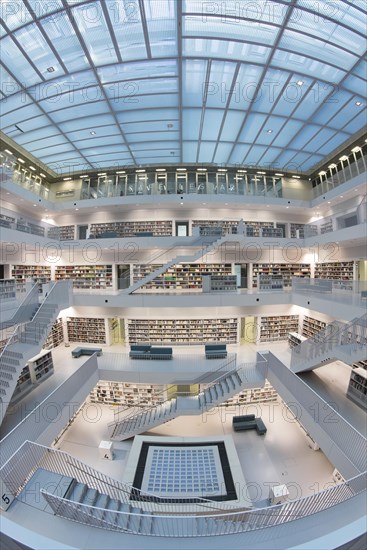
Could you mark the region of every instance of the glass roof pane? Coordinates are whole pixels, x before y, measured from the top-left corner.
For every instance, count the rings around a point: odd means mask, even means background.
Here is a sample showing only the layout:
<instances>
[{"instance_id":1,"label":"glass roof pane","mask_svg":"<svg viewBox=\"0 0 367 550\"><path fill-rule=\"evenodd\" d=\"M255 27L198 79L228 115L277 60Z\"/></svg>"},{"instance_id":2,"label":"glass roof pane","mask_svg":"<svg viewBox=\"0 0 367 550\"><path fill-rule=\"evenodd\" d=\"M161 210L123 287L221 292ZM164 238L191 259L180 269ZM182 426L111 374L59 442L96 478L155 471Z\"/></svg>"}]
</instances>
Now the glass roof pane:
<instances>
[{"instance_id":1,"label":"glass roof pane","mask_svg":"<svg viewBox=\"0 0 367 550\"><path fill-rule=\"evenodd\" d=\"M44 16L49 13L51 13L63 7L62 0L39 1L41 0L28 0L29 5L32 9L32 11L37 18L40 18ZM56 13L54 17L57 17Z\"/></svg>"},{"instance_id":2,"label":"glass roof pane","mask_svg":"<svg viewBox=\"0 0 367 550\"><path fill-rule=\"evenodd\" d=\"M221 136L221 140L227 141L233 141L239 133L245 114L239 111L229 110L225 119Z\"/></svg>"},{"instance_id":3,"label":"glass roof pane","mask_svg":"<svg viewBox=\"0 0 367 550\"><path fill-rule=\"evenodd\" d=\"M212 142L204 141L200 143L200 148L199 153L198 162L207 162L211 163L212 161L213 156L215 148L216 142Z\"/></svg>"},{"instance_id":4,"label":"glass roof pane","mask_svg":"<svg viewBox=\"0 0 367 550\"><path fill-rule=\"evenodd\" d=\"M16 111L16 115L12 112L1 116L1 127L4 128L8 126L11 126L17 123L16 121L25 121L28 119L39 116L41 113L40 109L34 104L30 104L21 108Z\"/></svg>"},{"instance_id":5,"label":"glass roof pane","mask_svg":"<svg viewBox=\"0 0 367 550\"><path fill-rule=\"evenodd\" d=\"M232 164L242 164L244 158L249 150L250 146L249 144L244 144L240 143L242 144L237 144L235 145L232 153L229 159L229 163Z\"/></svg>"},{"instance_id":6,"label":"glass roof pane","mask_svg":"<svg viewBox=\"0 0 367 550\"><path fill-rule=\"evenodd\" d=\"M11 67L11 71L20 82L27 82L27 85L34 85L42 80L32 66L23 55L19 49L10 37L9 35L0 40L1 61L6 66Z\"/></svg>"},{"instance_id":7,"label":"glass roof pane","mask_svg":"<svg viewBox=\"0 0 367 550\"><path fill-rule=\"evenodd\" d=\"M360 78L353 75L349 75L343 82L343 87L354 92L354 93L359 94L363 97L366 97L367 85L366 81Z\"/></svg>"},{"instance_id":8,"label":"glass roof pane","mask_svg":"<svg viewBox=\"0 0 367 550\"><path fill-rule=\"evenodd\" d=\"M46 145L45 147L41 148L30 148L30 151L35 153L35 155L42 159L42 158L48 156L51 151L53 155L58 155L58 154L62 155L67 152L74 151L75 151L75 149L71 144L67 143L57 146L53 146L51 147Z\"/></svg>"},{"instance_id":9,"label":"glass roof pane","mask_svg":"<svg viewBox=\"0 0 367 550\"><path fill-rule=\"evenodd\" d=\"M267 117L265 115L257 114L249 114L246 121L246 124L242 131L240 136L239 141L246 142L251 142L254 137L258 133L265 121Z\"/></svg>"},{"instance_id":10,"label":"glass roof pane","mask_svg":"<svg viewBox=\"0 0 367 550\"><path fill-rule=\"evenodd\" d=\"M310 4L309 0L298 0L298 5L307 8L311 7L314 11L313 19L315 27L319 25L327 29L330 23L329 18L335 21L339 21L351 29L354 29L362 33L366 32L365 24L366 4L364 0L354 0L353 2L354 6L343 1L335 2L331 2L328 0L317 0L317 2Z\"/></svg>"},{"instance_id":11,"label":"glass roof pane","mask_svg":"<svg viewBox=\"0 0 367 550\"><path fill-rule=\"evenodd\" d=\"M179 137L179 132L172 132L168 131L162 132L148 132L148 131L141 133L127 134L126 137L127 141L132 144L133 143L141 142L145 140L154 141L165 141L169 139L173 141L178 141Z\"/></svg>"},{"instance_id":12,"label":"glass roof pane","mask_svg":"<svg viewBox=\"0 0 367 550\"><path fill-rule=\"evenodd\" d=\"M125 123L121 125L126 136L132 133L155 132L162 132L168 130L172 132L179 129L179 121L171 119L168 123L167 120L157 120L153 121L133 122Z\"/></svg>"},{"instance_id":13,"label":"glass roof pane","mask_svg":"<svg viewBox=\"0 0 367 550\"><path fill-rule=\"evenodd\" d=\"M118 60L111 37L108 30L103 10L99 2L93 2L72 9L72 13L82 37L88 49L91 59L96 66L104 64L114 63Z\"/></svg>"},{"instance_id":14,"label":"glass roof pane","mask_svg":"<svg viewBox=\"0 0 367 550\"><path fill-rule=\"evenodd\" d=\"M103 137L105 140L105 136L112 136L114 139L121 134L120 133L116 125L112 125L98 126L94 124L94 130L96 133L95 135L91 133L89 129L81 129L77 131L71 131L66 133L69 139L73 141L84 140L89 142L91 140L99 139Z\"/></svg>"},{"instance_id":15,"label":"glass roof pane","mask_svg":"<svg viewBox=\"0 0 367 550\"><path fill-rule=\"evenodd\" d=\"M37 129L33 131L29 131L23 134L20 134L17 138L17 142L25 146L29 143L30 144L40 139L46 138L49 139L55 136L61 137L61 135L55 127L49 126L45 126L45 127Z\"/></svg>"},{"instance_id":16,"label":"glass roof pane","mask_svg":"<svg viewBox=\"0 0 367 550\"><path fill-rule=\"evenodd\" d=\"M367 113L366 108L363 108L360 113L356 116L347 124L342 129L351 134L352 134L356 132L365 127L367 118Z\"/></svg>"},{"instance_id":17,"label":"glass roof pane","mask_svg":"<svg viewBox=\"0 0 367 550\"><path fill-rule=\"evenodd\" d=\"M125 2L113 2L106 4L112 28L118 44L119 51L123 61L129 61L135 59L142 59L147 58L147 53L145 43L140 11L138 2L136 0Z\"/></svg>"},{"instance_id":18,"label":"glass roof pane","mask_svg":"<svg viewBox=\"0 0 367 550\"><path fill-rule=\"evenodd\" d=\"M182 76L183 86L183 105L191 107L197 106L198 107L202 106L203 98L205 87L206 78L207 62L203 60L184 60L183 65L183 72Z\"/></svg>"},{"instance_id":19,"label":"glass roof pane","mask_svg":"<svg viewBox=\"0 0 367 550\"><path fill-rule=\"evenodd\" d=\"M189 15L183 17L183 36L210 38L225 38L231 40L238 40L244 42L253 42L270 46L274 44L278 31L278 27L267 24L251 21L238 21L227 18L223 21L220 17L204 17L201 15L195 16Z\"/></svg>"},{"instance_id":20,"label":"glass roof pane","mask_svg":"<svg viewBox=\"0 0 367 550\"><path fill-rule=\"evenodd\" d=\"M324 63L315 59L310 59L301 54L279 50L275 50L271 63L272 66L299 73L323 80L337 83L345 76L346 71Z\"/></svg>"},{"instance_id":21,"label":"glass roof pane","mask_svg":"<svg viewBox=\"0 0 367 550\"><path fill-rule=\"evenodd\" d=\"M149 0L144 3L148 34L148 38L151 50L153 56L160 57L173 55L177 55L177 40L176 9L176 0Z\"/></svg>"},{"instance_id":22,"label":"glass roof pane","mask_svg":"<svg viewBox=\"0 0 367 550\"><path fill-rule=\"evenodd\" d=\"M162 103L162 99L164 96L164 104L166 108L174 107L178 107L178 94L170 94L155 94L143 96L141 95L136 97L132 96L128 96L126 102L120 102L116 103L116 112L123 110L130 110L128 109L136 110L137 108L140 110L155 108L161 108Z\"/></svg>"},{"instance_id":23,"label":"glass roof pane","mask_svg":"<svg viewBox=\"0 0 367 550\"><path fill-rule=\"evenodd\" d=\"M57 66L60 64L42 35L36 24L31 24L24 28L20 29L14 33L14 36L34 64L45 79L50 79L54 77L52 72L47 71L48 68ZM59 72L64 72L59 65L58 70Z\"/></svg>"},{"instance_id":24,"label":"glass roof pane","mask_svg":"<svg viewBox=\"0 0 367 550\"><path fill-rule=\"evenodd\" d=\"M21 93L13 94L12 96L4 98L1 102L1 116L3 116L7 113L9 113L27 105L33 103L30 97L22 92ZM13 113L13 116L16 117L16 113Z\"/></svg>"},{"instance_id":25,"label":"glass roof pane","mask_svg":"<svg viewBox=\"0 0 367 550\"><path fill-rule=\"evenodd\" d=\"M226 41L213 39L189 39L187 38L183 40L183 55L190 56L194 54L206 55L210 57L216 57L225 58L230 60L249 61L266 63L270 53L270 48L259 45L230 41Z\"/></svg>"},{"instance_id":26,"label":"glass roof pane","mask_svg":"<svg viewBox=\"0 0 367 550\"><path fill-rule=\"evenodd\" d=\"M7 31L6 31L0 21L0 37L4 36L5 34L6 36Z\"/></svg>"},{"instance_id":27,"label":"glass roof pane","mask_svg":"<svg viewBox=\"0 0 367 550\"><path fill-rule=\"evenodd\" d=\"M220 128L223 118L223 111L219 110L209 109L207 108L205 111L203 126L202 135L202 140L217 140L219 136L219 132Z\"/></svg>"},{"instance_id":28,"label":"glass roof pane","mask_svg":"<svg viewBox=\"0 0 367 550\"><path fill-rule=\"evenodd\" d=\"M65 137L64 138L61 134L56 136L47 136L47 133L43 139L39 139L33 140L29 145L28 143L27 149L32 152L40 150L46 148L50 147L54 147L58 145L62 146L66 145L69 147L70 144Z\"/></svg>"},{"instance_id":29,"label":"glass roof pane","mask_svg":"<svg viewBox=\"0 0 367 550\"><path fill-rule=\"evenodd\" d=\"M5 24L11 31L27 23L33 19L29 11L23 3L17 2L17 3L12 0L2 0L0 3L0 15Z\"/></svg>"},{"instance_id":30,"label":"glass roof pane","mask_svg":"<svg viewBox=\"0 0 367 550\"><path fill-rule=\"evenodd\" d=\"M65 13L61 13L56 16L49 16L41 20L41 23L46 33L58 52L69 72L73 72L84 69L89 67L88 61L82 49L79 41L68 18ZM55 67L56 71L59 69Z\"/></svg>"},{"instance_id":31,"label":"glass roof pane","mask_svg":"<svg viewBox=\"0 0 367 550\"><path fill-rule=\"evenodd\" d=\"M326 155L332 152L340 143L345 141L350 137L348 134L344 133L338 133L329 141L322 147L321 146L318 152L322 155Z\"/></svg>"},{"instance_id":32,"label":"glass roof pane","mask_svg":"<svg viewBox=\"0 0 367 550\"><path fill-rule=\"evenodd\" d=\"M118 113L117 116L118 121L123 123L134 122L141 122L153 120L156 121L160 120L165 121L177 120L177 114L178 114L176 109L162 109L156 109L140 111L141 110L134 110L123 112Z\"/></svg>"},{"instance_id":33,"label":"glass roof pane","mask_svg":"<svg viewBox=\"0 0 367 550\"><path fill-rule=\"evenodd\" d=\"M360 112L360 107L356 105L357 98L353 99L346 104L330 121L330 126L337 129L340 128L342 129L347 120L349 121Z\"/></svg>"},{"instance_id":34,"label":"glass roof pane","mask_svg":"<svg viewBox=\"0 0 367 550\"><path fill-rule=\"evenodd\" d=\"M295 167L296 171L301 171L305 169L305 165L309 165L309 163L315 164L315 159L313 156L306 152L302 152L295 154L295 155L292 159L292 166Z\"/></svg>"},{"instance_id":35,"label":"glass roof pane","mask_svg":"<svg viewBox=\"0 0 367 550\"><path fill-rule=\"evenodd\" d=\"M249 65L242 63L236 81L235 93L233 94L229 105L230 109L248 109L253 101L259 89L257 85L261 77L264 68L254 65ZM257 96L260 97L260 92Z\"/></svg>"},{"instance_id":36,"label":"glass roof pane","mask_svg":"<svg viewBox=\"0 0 367 550\"><path fill-rule=\"evenodd\" d=\"M201 116L201 109L184 109L183 114L183 138L186 140L199 140L199 135Z\"/></svg>"},{"instance_id":37,"label":"glass roof pane","mask_svg":"<svg viewBox=\"0 0 367 550\"><path fill-rule=\"evenodd\" d=\"M104 113L108 113L109 109L105 102L97 102L93 103L87 103L80 105L67 108L52 112L50 115L54 122L62 122L68 119L73 119L86 117L93 116ZM91 125L93 128L93 123Z\"/></svg>"},{"instance_id":38,"label":"glass roof pane","mask_svg":"<svg viewBox=\"0 0 367 550\"><path fill-rule=\"evenodd\" d=\"M74 102L76 91L81 89L87 101L89 94L92 96L91 92L87 91L84 94L84 90L97 86L97 81L92 71L84 71L82 72L78 72L53 78L52 82L44 82L34 86L29 90L29 94L37 101L47 100L51 103L55 103L62 94L66 94L69 98L71 104Z\"/></svg>"},{"instance_id":39,"label":"glass roof pane","mask_svg":"<svg viewBox=\"0 0 367 550\"><path fill-rule=\"evenodd\" d=\"M176 78L168 78L164 77L162 78L154 78L142 80L137 80L126 82L110 83L104 86L104 90L109 98L116 102L137 103L140 95L148 94L167 93L178 93L178 82Z\"/></svg>"},{"instance_id":40,"label":"glass roof pane","mask_svg":"<svg viewBox=\"0 0 367 550\"><path fill-rule=\"evenodd\" d=\"M197 141L190 142L188 141L184 141L183 146L183 162L193 162L193 159L196 159L198 143Z\"/></svg>"},{"instance_id":41,"label":"glass roof pane","mask_svg":"<svg viewBox=\"0 0 367 550\"><path fill-rule=\"evenodd\" d=\"M104 115L95 116L93 119L89 118L85 118L74 120L70 120L66 122L60 122L59 126L63 132L68 132L85 129L98 131L98 127L101 126L114 124L114 120L112 116L104 114Z\"/></svg>"},{"instance_id":42,"label":"glass roof pane","mask_svg":"<svg viewBox=\"0 0 367 550\"><path fill-rule=\"evenodd\" d=\"M177 65L177 61L173 59L163 60L165 61L153 59L150 60L132 63L127 63L98 68L97 71L102 83L111 82L116 82L146 78L157 76L164 76L169 77L178 75Z\"/></svg>"}]
</instances>

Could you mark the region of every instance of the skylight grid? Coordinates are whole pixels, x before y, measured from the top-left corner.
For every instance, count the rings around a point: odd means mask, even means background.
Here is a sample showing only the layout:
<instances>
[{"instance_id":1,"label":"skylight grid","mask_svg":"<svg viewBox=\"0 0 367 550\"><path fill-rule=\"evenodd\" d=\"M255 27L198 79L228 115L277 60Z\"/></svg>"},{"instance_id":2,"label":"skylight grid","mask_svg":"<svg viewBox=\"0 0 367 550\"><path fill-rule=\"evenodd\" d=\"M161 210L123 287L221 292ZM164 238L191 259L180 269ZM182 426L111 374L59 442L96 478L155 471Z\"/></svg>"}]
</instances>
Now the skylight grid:
<instances>
[{"instance_id":1,"label":"skylight grid","mask_svg":"<svg viewBox=\"0 0 367 550\"><path fill-rule=\"evenodd\" d=\"M2 131L46 163L56 163L56 150L60 159L58 170L63 173L74 163L107 166L118 154L114 147L122 144L129 161L144 164L151 162L176 162L264 163L275 162L279 169L287 168L287 163L299 163L299 170L309 170L325 155L331 153L364 127L366 114L367 65L365 57L367 19L365 2L341 0L337 2L300 0L295 3L286 0L241 2L234 0L207 2L197 0L65 1L42 2L33 0L13 2L1 1L1 78L0 103Z\"/></svg>"}]
</instances>

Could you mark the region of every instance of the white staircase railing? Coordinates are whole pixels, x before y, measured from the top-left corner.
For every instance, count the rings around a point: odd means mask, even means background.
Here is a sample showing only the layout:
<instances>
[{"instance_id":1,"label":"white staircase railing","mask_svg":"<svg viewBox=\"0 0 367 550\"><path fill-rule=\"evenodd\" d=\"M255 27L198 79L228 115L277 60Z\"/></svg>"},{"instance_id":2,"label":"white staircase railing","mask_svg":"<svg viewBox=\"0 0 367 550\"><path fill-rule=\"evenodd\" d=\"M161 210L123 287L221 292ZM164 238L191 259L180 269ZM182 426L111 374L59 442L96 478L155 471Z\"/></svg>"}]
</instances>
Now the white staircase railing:
<instances>
[{"instance_id":1,"label":"white staircase railing","mask_svg":"<svg viewBox=\"0 0 367 550\"><path fill-rule=\"evenodd\" d=\"M16 325L30 321L35 313L39 306L39 284L37 283L32 287L23 300L17 309L12 317L6 321L0 322L0 330L5 330Z\"/></svg>"},{"instance_id":2,"label":"white staircase railing","mask_svg":"<svg viewBox=\"0 0 367 550\"><path fill-rule=\"evenodd\" d=\"M338 358L344 361L353 362L365 358L367 347L367 313L363 316L355 319L348 323L342 323L338 321L332 322L314 336L301 343L293 348L291 354L291 370L295 373L321 366Z\"/></svg>"},{"instance_id":3,"label":"white staircase railing","mask_svg":"<svg viewBox=\"0 0 367 550\"><path fill-rule=\"evenodd\" d=\"M60 310L69 306L71 302L71 294L72 282L68 281L63 281L53 284L50 291L43 301L33 317L30 321L23 325L18 326L4 348L0 356L0 424L4 417L17 383L18 379L25 364L31 357L37 354L44 343L53 324Z\"/></svg>"}]
</instances>

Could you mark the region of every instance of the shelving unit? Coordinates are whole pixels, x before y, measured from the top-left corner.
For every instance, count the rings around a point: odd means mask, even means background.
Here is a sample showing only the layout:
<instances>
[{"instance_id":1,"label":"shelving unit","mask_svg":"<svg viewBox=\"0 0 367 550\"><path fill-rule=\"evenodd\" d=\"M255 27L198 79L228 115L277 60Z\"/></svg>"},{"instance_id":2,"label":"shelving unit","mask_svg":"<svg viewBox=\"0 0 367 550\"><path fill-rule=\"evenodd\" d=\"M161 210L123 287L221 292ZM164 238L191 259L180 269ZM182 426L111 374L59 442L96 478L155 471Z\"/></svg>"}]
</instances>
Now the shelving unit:
<instances>
[{"instance_id":1,"label":"shelving unit","mask_svg":"<svg viewBox=\"0 0 367 550\"><path fill-rule=\"evenodd\" d=\"M366 370L367 370L367 359L363 360L353 363L352 367L355 368L362 368Z\"/></svg>"},{"instance_id":2,"label":"shelving unit","mask_svg":"<svg viewBox=\"0 0 367 550\"><path fill-rule=\"evenodd\" d=\"M258 276L265 275L275 278L282 277L284 287L290 287L292 283L292 277L310 278L311 270L310 264L306 264L302 263L298 264L285 264L281 263L277 264L253 264L253 276L252 280L253 288L258 288Z\"/></svg>"},{"instance_id":3,"label":"shelving unit","mask_svg":"<svg viewBox=\"0 0 367 550\"><path fill-rule=\"evenodd\" d=\"M261 236L264 237L272 237L283 238L284 236L283 231L281 228L273 227L266 227L268 226L261 228Z\"/></svg>"},{"instance_id":4,"label":"shelving unit","mask_svg":"<svg viewBox=\"0 0 367 550\"><path fill-rule=\"evenodd\" d=\"M112 265L81 265L73 266L67 265L69 266L60 266L56 268L55 275L55 280L61 280L70 279L74 280L73 288L96 289L104 289L112 287Z\"/></svg>"},{"instance_id":5,"label":"shelving unit","mask_svg":"<svg viewBox=\"0 0 367 550\"><path fill-rule=\"evenodd\" d=\"M121 221L91 224L90 231L90 237L98 238L102 237L104 233L115 233L118 238L132 237L138 233L145 232L153 233L153 236L172 236L173 232L172 231L173 224L172 220L154 220L150 221Z\"/></svg>"},{"instance_id":6,"label":"shelving unit","mask_svg":"<svg viewBox=\"0 0 367 550\"><path fill-rule=\"evenodd\" d=\"M183 344L199 344L211 342L236 343L238 339L238 318L225 318L220 319L168 319L164 320L140 319L127 319L128 335L128 341L130 344L137 343L151 343L174 344L178 345Z\"/></svg>"},{"instance_id":7,"label":"shelving unit","mask_svg":"<svg viewBox=\"0 0 367 550\"><path fill-rule=\"evenodd\" d=\"M361 407L367 410L367 369L360 367L352 369L349 383L347 393L348 398L354 402Z\"/></svg>"},{"instance_id":8,"label":"shelving unit","mask_svg":"<svg viewBox=\"0 0 367 550\"><path fill-rule=\"evenodd\" d=\"M298 332L299 320L299 315L288 315L286 316L267 316L261 317L260 332L260 342L274 341L283 340L287 340L290 332Z\"/></svg>"},{"instance_id":9,"label":"shelving unit","mask_svg":"<svg viewBox=\"0 0 367 550\"><path fill-rule=\"evenodd\" d=\"M0 282L0 301L4 302L5 301L15 300L16 298L16 283L15 279L1 279Z\"/></svg>"},{"instance_id":10,"label":"shelving unit","mask_svg":"<svg viewBox=\"0 0 367 550\"><path fill-rule=\"evenodd\" d=\"M258 276L257 287L260 290L282 290L283 288L283 277L280 275L268 275L264 273L260 273Z\"/></svg>"},{"instance_id":11,"label":"shelving unit","mask_svg":"<svg viewBox=\"0 0 367 550\"><path fill-rule=\"evenodd\" d=\"M43 347L44 349L49 350L54 348L61 344L64 340L63 327L63 319L61 318L56 320L51 329L51 330Z\"/></svg>"},{"instance_id":12,"label":"shelving unit","mask_svg":"<svg viewBox=\"0 0 367 550\"><path fill-rule=\"evenodd\" d=\"M47 234L48 238L62 241L73 240L75 239L75 226L73 225L69 225L65 226L60 226L50 227Z\"/></svg>"},{"instance_id":13,"label":"shelving unit","mask_svg":"<svg viewBox=\"0 0 367 550\"><path fill-rule=\"evenodd\" d=\"M17 283L25 283L27 279L31 279L35 282L42 283L48 283L51 279L51 266L19 265L12 265L12 275Z\"/></svg>"},{"instance_id":14,"label":"shelving unit","mask_svg":"<svg viewBox=\"0 0 367 550\"><path fill-rule=\"evenodd\" d=\"M163 402L167 399L167 394L165 385L153 384L141 384L121 382L116 382L100 380L90 393L90 400L94 403L102 403L112 405L145 406L150 407Z\"/></svg>"},{"instance_id":15,"label":"shelving unit","mask_svg":"<svg viewBox=\"0 0 367 550\"><path fill-rule=\"evenodd\" d=\"M308 316L304 316L303 320L302 329L302 336L308 338L309 338L315 335L321 330L322 330L326 327L327 323L324 322L314 318Z\"/></svg>"},{"instance_id":16,"label":"shelving unit","mask_svg":"<svg viewBox=\"0 0 367 550\"><path fill-rule=\"evenodd\" d=\"M305 237L304 224L292 223L291 221L290 226L290 237L293 238L301 238L303 239Z\"/></svg>"},{"instance_id":17,"label":"shelving unit","mask_svg":"<svg viewBox=\"0 0 367 550\"><path fill-rule=\"evenodd\" d=\"M210 264L196 263L198 264L176 264L150 282L143 286L140 290L202 290L202 275L224 276L226 277L232 274L232 268L231 264L214 263ZM133 277L134 283L161 266L159 265L134 265L133 272Z\"/></svg>"},{"instance_id":18,"label":"shelving unit","mask_svg":"<svg viewBox=\"0 0 367 550\"><path fill-rule=\"evenodd\" d=\"M283 237L283 230L277 227L277 225L275 222L247 221L243 221L246 228L246 235L256 237Z\"/></svg>"},{"instance_id":19,"label":"shelving unit","mask_svg":"<svg viewBox=\"0 0 367 550\"><path fill-rule=\"evenodd\" d=\"M12 228L12 224L15 223L15 218L8 216L4 214L0 214L0 226L3 227L8 228Z\"/></svg>"},{"instance_id":20,"label":"shelving unit","mask_svg":"<svg viewBox=\"0 0 367 550\"><path fill-rule=\"evenodd\" d=\"M7 338L0 340L0 352L1 354L6 345L9 339L10 338Z\"/></svg>"},{"instance_id":21,"label":"shelving unit","mask_svg":"<svg viewBox=\"0 0 367 550\"><path fill-rule=\"evenodd\" d=\"M206 234L210 235L210 229L221 228L223 235L237 233L239 221L237 220L192 220L192 228L197 227L208 228L209 230Z\"/></svg>"},{"instance_id":22,"label":"shelving unit","mask_svg":"<svg viewBox=\"0 0 367 550\"><path fill-rule=\"evenodd\" d=\"M332 220L328 220L328 221L322 224L321 223L320 230L321 234L323 234L328 233L333 231L333 225Z\"/></svg>"},{"instance_id":23,"label":"shelving unit","mask_svg":"<svg viewBox=\"0 0 367 550\"><path fill-rule=\"evenodd\" d=\"M276 391L266 379L264 387L259 388L255 388L243 390L240 393L226 401L218 406L225 406L223 407L243 405L254 403L268 402L272 402L277 401L278 395Z\"/></svg>"},{"instance_id":24,"label":"shelving unit","mask_svg":"<svg viewBox=\"0 0 367 550\"><path fill-rule=\"evenodd\" d=\"M288 335L288 342L289 346L291 349L298 345L307 339L307 338L296 332L290 332Z\"/></svg>"},{"instance_id":25,"label":"shelving unit","mask_svg":"<svg viewBox=\"0 0 367 550\"><path fill-rule=\"evenodd\" d=\"M353 280L353 270L354 264L353 260L348 262L341 262L319 263L315 263L315 271L314 278L327 279Z\"/></svg>"},{"instance_id":26,"label":"shelving unit","mask_svg":"<svg viewBox=\"0 0 367 550\"><path fill-rule=\"evenodd\" d=\"M69 317L67 320L67 326L68 340L71 342L85 342L99 344L106 344L105 318L91 318Z\"/></svg>"},{"instance_id":27,"label":"shelving unit","mask_svg":"<svg viewBox=\"0 0 367 550\"><path fill-rule=\"evenodd\" d=\"M42 352L30 359L22 370L12 397L11 401L16 402L53 374L54 370L52 355L51 351L42 351Z\"/></svg>"},{"instance_id":28,"label":"shelving unit","mask_svg":"<svg viewBox=\"0 0 367 550\"><path fill-rule=\"evenodd\" d=\"M237 279L236 275L202 275L202 288L203 292L232 292L237 290Z\"/></svg>"}]
</instances>

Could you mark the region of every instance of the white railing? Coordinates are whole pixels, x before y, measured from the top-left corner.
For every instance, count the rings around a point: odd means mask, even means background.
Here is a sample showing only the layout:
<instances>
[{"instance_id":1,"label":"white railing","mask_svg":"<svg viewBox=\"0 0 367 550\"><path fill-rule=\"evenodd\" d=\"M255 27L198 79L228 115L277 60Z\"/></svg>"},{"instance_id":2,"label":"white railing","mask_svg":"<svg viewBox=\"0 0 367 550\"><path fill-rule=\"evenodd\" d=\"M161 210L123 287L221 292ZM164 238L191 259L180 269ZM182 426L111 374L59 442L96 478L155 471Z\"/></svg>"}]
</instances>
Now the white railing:
<instances>
[{"instance_id":1,"label":"white railing","mask_svg":"<svg viewBox=\"0 0 367 550\"><path fill-rule=\"evenodd\" d=\"M0 330L3 330L9 327L30 321L31 316L35 311L36 306L38 306L39 302L39 293L38 282L31 289L21 303L15 312L11 319L0 323Z\"/></svg>"},{"instance_id":2,"label":"white railing","mask_svg":"<svg viewBox=\"0 0 367 550\"><path fill-rule=\"evenodd\" d=\"M55 422L55 437L58 432L56 421L63 425L67 424L71 415L71 411L81 405L81 403L76 403L70 400L81 387L95 376L94 386L98 379L98 365L94 358L90 357L79 369L53 391L28 414L0 441L1 449L1 458L2 462L6 462L22 445L27 440L37 441L50 426ZM83 402L86 396L80 401ZM65 407L64 411L62 403Z\"/></svg>"},{"instance_id":3,"label":"white railing","mask_svg":"<svg viewBox=\"0 0 367 550\"><path fill-rule=\"evenodd\" d=\"M141 520L148 517L137 513L112 511L70 501L41 490L41 493L54 511L56 515L81 523L112 530L127 532L133 534L175 538L199 537L242 533L272 527L295 521L331 508L351 499L357 495L366 491L366 471L356 477L316 494L282 504L249 511L241 511L195 516L187 514L182 517L173 505L170 515L160 514L156 512L151 514L151 519L154 523L153 530L151 526L145 527ZM128 516L124 522L120 521L123 516Z\"/></svg>"},{"instance_id":4,"label":"white railing","mask_svg":"<svg viewBox=\"0 0 367 550\"><path fill-rule=\"evenodd\" d=\"M278 384L273 382L279 381L291 394L297 411L297 418L304 427L313 436L313 431L324 432L345 457L347 457L357 471L362 472L366 469L366 448L367 442L365 437L360 433L346 420L328 403L323 399L301 379L293 373L278 359L270 352L268 352L268 378L272 385L277 389ZM323 451L327 454L327 448ZM315 440L319 440L318 436Z\"/></svg>"},{"instance_id":5,"label":"white railing","mask_svg":"<svg viewBox=\"0 0 367 550\"><path fill-rule=\"evenodd\" d=\"M359 318L354 319L349 323L342 323L338 321L334 321L328 325L314 336L306 340L293 348L291 352L291 370L299 369L303 365L306 367L312 364L316 365L322 360L335 357L335 349L337 346L339 351L351 357L358 350L362 351L366 349L367 341L367 314Z\"/></svg>"}]
</instances>

